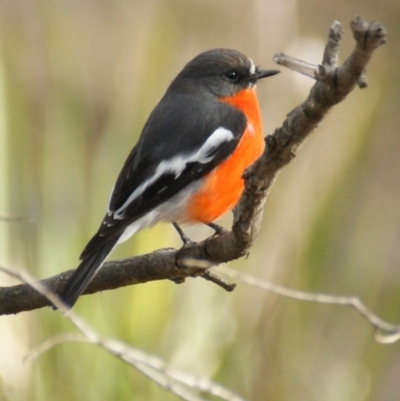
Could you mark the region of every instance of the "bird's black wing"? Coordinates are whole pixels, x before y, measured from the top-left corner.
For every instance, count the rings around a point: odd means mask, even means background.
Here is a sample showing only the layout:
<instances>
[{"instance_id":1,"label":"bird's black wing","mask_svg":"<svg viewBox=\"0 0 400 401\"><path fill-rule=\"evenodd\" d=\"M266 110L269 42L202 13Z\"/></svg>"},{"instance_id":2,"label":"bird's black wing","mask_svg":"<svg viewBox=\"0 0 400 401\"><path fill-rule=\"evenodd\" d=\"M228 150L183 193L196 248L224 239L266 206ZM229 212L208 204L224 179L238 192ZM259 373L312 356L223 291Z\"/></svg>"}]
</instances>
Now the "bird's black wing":
<instances>
[{"instance_id":1,"label":"bird's black wing","mask_svg":"<svg viewBox=\"0 0 400 401\"><path fill-rule=\"evenodd\" d=\"M191 183L203 177L231 155L238 144L246 128L246 118L240 111L225 103L216 101L212 98L199 98L194 96L168 92L150 115L139 141L128 157L118 177L110 199L109 212L104 219L97 233L87 245L81 256L83 260L115 236L119 237L128 226L147 213L176 194Z\"/></svg>"}]
</instances>

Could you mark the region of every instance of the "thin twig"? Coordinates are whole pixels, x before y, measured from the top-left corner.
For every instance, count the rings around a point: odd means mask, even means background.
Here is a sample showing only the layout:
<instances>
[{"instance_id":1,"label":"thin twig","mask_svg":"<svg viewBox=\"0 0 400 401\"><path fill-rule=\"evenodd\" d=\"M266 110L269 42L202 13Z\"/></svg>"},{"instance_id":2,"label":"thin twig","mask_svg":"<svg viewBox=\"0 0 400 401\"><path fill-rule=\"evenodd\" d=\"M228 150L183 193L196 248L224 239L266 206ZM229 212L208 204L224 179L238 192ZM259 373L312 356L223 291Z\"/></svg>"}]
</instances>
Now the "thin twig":
<instances>
[{"instance_id":1,"label":"thin twig","mask_svg":"<svg viewBox=\"0 0 400 401\"><path fill-rule=\"evenodd\" d=\"M236 287L236 284L227 282L220 277L218 276L214 273L208 270L206 270L202 275L201 277L207 280L216 284L228 292L232 292Z\"/></svg>"},{"instance_id":2,"label":"thin twig","mask_svg":"<svg viewBox=\"0 0 400 401\"><path fill-rule=\"evenodd\" d=\"M276 63L311 78L316 79L321 74L320 69L322 68L321 64L314 64L306 62L307 61L297 59L283 53L279 53L273 56L273 61Z\"/></svg>"},{"instance_id":3,"label":"thin twig","mask_svg":"<svg viewBox=\"0 0 400 401\"><path fill-rule=\"evenodd\" d=\"M26 361L33 361L45 352L51 349L55 346L69 341L90 343L98 346L102 349L116 356L124 362L138 370L150 379L185 401L207 401L206 399L199 396L194 392L202 392L210 395L219 397L222 401L246 401L228 389L216 383L205 377L197 377L181 371L169 366L165 361L158 357L134 348L120 341L108 339L104 338L83 319L61 302L59 298L40 283L25 272L17 272L0 266L1 271L33 287L64 313L65 317L78 329L81 335L70 333L55 336L46 340L32 350L25 358Z\"/></svg>"},{"instance_id":4,"label":"thin twig","mask_svg":"<svg viewBox=\"0 0 400 401\"><path fill-rule=\"evenodd\" d=\"M374 313L356 296L345 296L331 295L319 293L310 293L292 289L265 281L259 279L253 276L239 272L225 266L220 265L217 270L221 273L250 285L260 288L281 296L301 301L320 303L335 305L352 307L372 325L377 330L375 336L376 341L383 343L393 343L400 339L400 324L392 324L384 320Z\"/></svg>"}]
</instances>

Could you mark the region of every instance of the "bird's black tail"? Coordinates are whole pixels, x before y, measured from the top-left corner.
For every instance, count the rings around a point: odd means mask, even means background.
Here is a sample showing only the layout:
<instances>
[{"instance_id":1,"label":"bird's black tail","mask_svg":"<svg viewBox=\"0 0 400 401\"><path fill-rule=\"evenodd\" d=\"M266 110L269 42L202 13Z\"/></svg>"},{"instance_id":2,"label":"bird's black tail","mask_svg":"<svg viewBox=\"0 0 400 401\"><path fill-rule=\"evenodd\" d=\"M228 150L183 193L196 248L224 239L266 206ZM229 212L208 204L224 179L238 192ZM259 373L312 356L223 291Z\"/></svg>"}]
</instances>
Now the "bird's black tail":
<instances>
[{"instance_id":1,"label":"bird's black tail","mask_svg":"<svg viewBox=\"0 0 400 401\"><path fill-rule=\"evenodd\" d=\"M80 295L81 295L100 268L106 258L112 250L120 236L116 236L105 243L99 248L84 258L80 264L73 273L69 279L66 285L61 292L59 296L64 303L70 307L74 305Z\"/></svg>"}]
</instances>

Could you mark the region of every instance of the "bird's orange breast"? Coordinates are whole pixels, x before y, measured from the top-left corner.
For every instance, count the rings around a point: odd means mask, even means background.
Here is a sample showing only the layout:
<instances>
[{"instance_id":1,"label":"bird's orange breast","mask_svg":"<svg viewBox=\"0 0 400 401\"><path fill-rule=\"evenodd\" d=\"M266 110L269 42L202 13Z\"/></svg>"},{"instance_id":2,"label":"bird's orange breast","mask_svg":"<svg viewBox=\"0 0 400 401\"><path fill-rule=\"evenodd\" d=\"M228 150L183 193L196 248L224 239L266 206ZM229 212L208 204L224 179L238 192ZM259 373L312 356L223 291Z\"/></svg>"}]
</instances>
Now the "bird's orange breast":
<instances>
[{"instance_id":1,"label":"bird's orange breast","mask_svg":"<svg viewBox=\"0 0 400 401\"><path fill-rule=\"evenodd\" d=\"M190 200L188 212L188 220L193 221L207 223L212 222L235 207L239 200L244 189L244 181L242 177L245 170L255 162L260 157L263 152L265 144L263 136L262 124L257 96L256 96L255 87L241 91L232 97L223 97L218 100L225 102L240 110L245 114L247 121L247 126L237 147L233 153L223 162L207 175L201 188Z\"/></svg>"}]
</instances>

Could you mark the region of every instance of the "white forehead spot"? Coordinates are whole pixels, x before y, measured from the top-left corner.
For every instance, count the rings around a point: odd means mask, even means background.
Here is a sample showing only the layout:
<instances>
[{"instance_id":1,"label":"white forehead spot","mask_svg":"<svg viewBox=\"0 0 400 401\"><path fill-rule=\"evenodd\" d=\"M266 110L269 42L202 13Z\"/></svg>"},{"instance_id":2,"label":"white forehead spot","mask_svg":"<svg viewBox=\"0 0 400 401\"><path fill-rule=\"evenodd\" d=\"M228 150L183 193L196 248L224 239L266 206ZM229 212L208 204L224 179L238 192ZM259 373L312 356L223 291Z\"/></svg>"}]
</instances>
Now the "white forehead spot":
<instances>
[{"instance_id":1,"label":"white forehead spot","mask_svg":"<svg viewBox=\"0 0 400 401\"><path fill-rule=\"evenodd\" d=\"M253 61L253 60L250 59L250 72L252 76L256 71L256 67Z\"/></svg>"}]
</instances>

